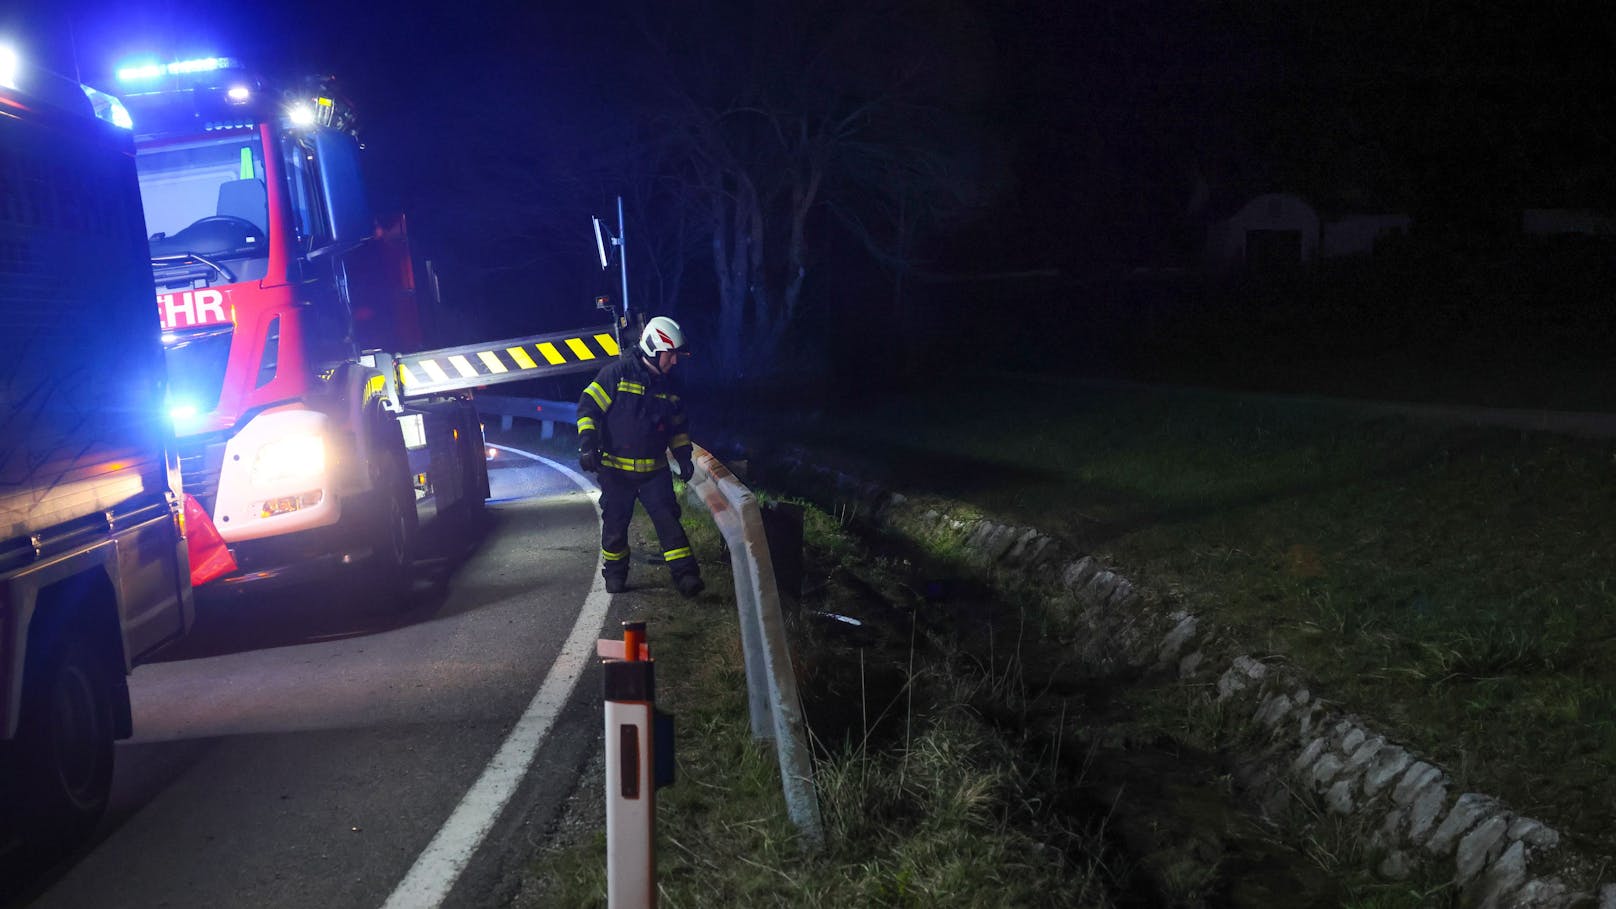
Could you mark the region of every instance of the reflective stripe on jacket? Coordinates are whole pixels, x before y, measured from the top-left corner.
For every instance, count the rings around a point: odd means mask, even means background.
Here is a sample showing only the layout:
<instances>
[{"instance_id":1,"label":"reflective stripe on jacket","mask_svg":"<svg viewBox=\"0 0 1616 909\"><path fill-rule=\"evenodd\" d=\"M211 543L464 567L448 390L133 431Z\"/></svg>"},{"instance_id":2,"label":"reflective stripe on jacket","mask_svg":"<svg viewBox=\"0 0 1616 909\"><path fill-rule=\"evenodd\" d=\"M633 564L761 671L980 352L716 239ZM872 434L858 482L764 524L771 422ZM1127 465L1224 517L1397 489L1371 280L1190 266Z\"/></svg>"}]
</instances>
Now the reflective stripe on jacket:
<instances>
[{"instance_id":1,"label":"reflective stripe on jacket","mask_svg":"<svg viewBox=\"0 0 1616 909\"><path fill-rule=\"evenodd\" d=\"M679 461L691 456L691 444L683 401L675 381L651 372L636 354L607 365L580 396L578 404L578 429L580 433L598 432L602 466L634 473L647 473L667 467L666 453L670 450Z\"/></svg>"}]
</instances>

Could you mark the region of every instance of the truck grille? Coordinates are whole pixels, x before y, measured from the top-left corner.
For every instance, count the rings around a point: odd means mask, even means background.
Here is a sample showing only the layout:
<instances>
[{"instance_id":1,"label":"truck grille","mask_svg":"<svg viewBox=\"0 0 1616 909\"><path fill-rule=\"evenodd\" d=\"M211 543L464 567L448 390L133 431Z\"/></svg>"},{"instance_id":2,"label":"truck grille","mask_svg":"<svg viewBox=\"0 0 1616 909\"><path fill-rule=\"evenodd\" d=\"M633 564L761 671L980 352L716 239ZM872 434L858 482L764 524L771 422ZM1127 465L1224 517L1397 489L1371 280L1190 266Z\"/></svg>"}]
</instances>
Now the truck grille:
<instances>
[{"instance_id":1,"label":"truck grille","mask_svg":"<svg viewBox=\"0 0 1616 909\"><path fill-rule=\"evenodd\" d=\"M195 497L206 512L212 516L216 502L226 443L221 439L198 438L180 440L178 446L183 488L185 492Z\"/></svg>"}]
</instances>

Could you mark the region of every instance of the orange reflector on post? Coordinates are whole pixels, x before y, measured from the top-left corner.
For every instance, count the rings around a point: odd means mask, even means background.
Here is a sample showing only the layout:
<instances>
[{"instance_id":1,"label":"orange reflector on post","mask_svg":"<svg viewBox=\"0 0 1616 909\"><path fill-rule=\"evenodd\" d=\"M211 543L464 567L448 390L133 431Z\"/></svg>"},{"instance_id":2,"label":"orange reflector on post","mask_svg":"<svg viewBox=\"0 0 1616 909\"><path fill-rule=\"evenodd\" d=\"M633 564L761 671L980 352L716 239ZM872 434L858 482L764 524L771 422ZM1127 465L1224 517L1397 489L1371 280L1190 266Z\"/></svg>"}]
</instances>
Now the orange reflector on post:
<instances>
[{"instance_id":1,"label":"orange reflector on post","mask_svg":"<svg viewBox=\"0 0 1616 909\"><path fill-rule=\"evenodd\" d=\"M645 622L640 622L623 622L624 635L623 642L624 652L622 659L633 662L641 660L641 649L645 636Z\"/></svg>"}]
</instances>

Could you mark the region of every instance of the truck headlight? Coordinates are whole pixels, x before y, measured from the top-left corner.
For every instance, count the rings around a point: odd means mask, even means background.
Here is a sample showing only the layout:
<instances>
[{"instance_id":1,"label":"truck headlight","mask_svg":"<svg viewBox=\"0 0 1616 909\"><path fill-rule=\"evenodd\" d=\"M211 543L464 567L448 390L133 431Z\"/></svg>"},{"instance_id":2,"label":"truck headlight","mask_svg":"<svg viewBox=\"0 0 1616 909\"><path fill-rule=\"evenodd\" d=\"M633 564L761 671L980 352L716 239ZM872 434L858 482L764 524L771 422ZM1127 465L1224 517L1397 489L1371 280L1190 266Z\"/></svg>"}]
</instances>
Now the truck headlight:
<instances>
[{"instance_id":1,"label":"truck headlight","mask_svg":"<svg viewBox=\"0 0 1616 909\"><path fill-rule=\"evenodd\" d=\"M325 439L319 434L304 434L280 438L261 446L256 454L251 473L251 481L255 488L309 479L324 474L326 463Z\"/></svg>"}]
</instances>

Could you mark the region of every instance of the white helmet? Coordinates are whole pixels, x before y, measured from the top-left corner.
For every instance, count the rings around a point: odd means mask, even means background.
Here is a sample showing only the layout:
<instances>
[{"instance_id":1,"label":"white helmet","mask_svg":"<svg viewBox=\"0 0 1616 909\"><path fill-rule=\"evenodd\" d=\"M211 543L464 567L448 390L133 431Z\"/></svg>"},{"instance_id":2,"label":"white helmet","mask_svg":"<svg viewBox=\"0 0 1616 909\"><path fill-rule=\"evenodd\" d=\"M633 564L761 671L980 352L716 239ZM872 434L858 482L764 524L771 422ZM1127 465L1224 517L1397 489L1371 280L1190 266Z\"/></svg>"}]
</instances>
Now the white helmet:
<instances>
[{"instance_id":1,"label":"white helmet","mask_svg":"<svg viewBox=\"0 0 1616 909\"><path fill-rule=\"evenodd\" d=\"M676 321L664 316L658 316L650 319L643 331L640 340L640 350L648 359L655 360L661 351L673 351L677 353L686 353L685 339L682 330Z\"/></svg>"}]
</instances>

